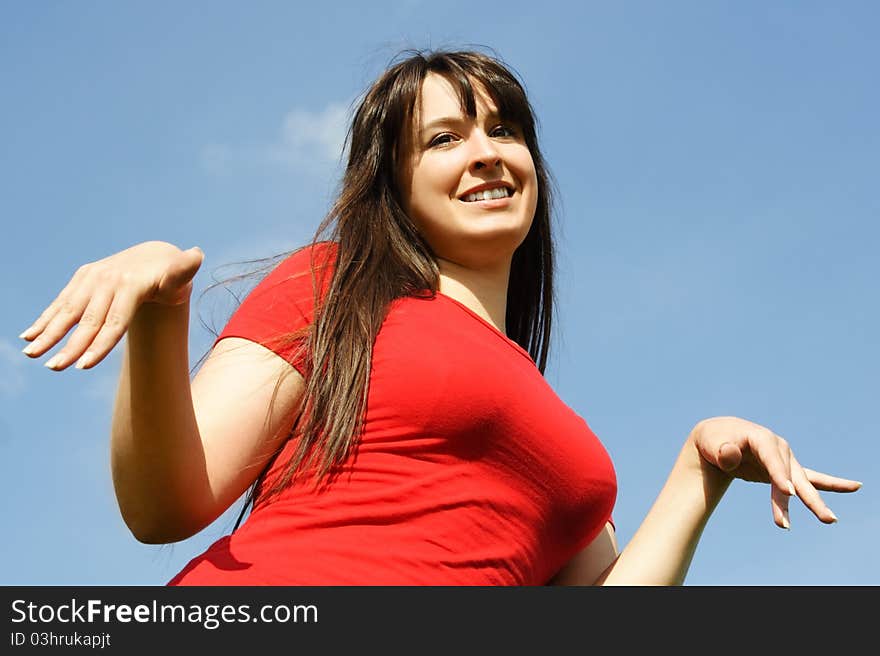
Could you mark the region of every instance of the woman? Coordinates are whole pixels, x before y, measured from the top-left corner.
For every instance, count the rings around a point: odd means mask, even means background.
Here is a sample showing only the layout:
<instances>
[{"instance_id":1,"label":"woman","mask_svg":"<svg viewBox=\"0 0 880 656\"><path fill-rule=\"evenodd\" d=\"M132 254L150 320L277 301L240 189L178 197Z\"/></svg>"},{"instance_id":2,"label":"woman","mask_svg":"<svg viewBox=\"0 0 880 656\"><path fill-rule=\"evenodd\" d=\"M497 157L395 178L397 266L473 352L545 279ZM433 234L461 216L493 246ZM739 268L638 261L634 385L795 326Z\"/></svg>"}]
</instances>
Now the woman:
<instances>
[{"instance_id":1,"label":"woman","mask_svg":"<svg viewBox=\"0 0 880 656\"><path fill-rule=\"evenodd\" d=\"M710 515L734 478L770 483L774 522L787 529L789 500L797 495L824 524L837 521L816 490L852 492L861 484L802 468L786 441L765 427L734 417L707 418L693 427L654 506L623 552L616 545L612 512L617 486L610 458L584 421L557 397L542 376L550 338L553 292L550 180L537 143L533 115L523 88L502 62L475 52L415 53L389 68L370 88L357 110L349 135L350 155L341 193L310 246L293 253L254 289L229 321L194 380L189 379L187 339L191 282L204 257L198 247L183 251L162 241L144 243L82 268L22 338L31 341L27 354L38 358L79 324L47 366L92 368L128 333L110 439L113 478L122 517L142 542L163 543L187 539L211 523L250 487L253 509L243 525L191 561L169 584L412 585L681 584ZM317 239L331 225L331 239Z\"/></svg>"}]
</instances>

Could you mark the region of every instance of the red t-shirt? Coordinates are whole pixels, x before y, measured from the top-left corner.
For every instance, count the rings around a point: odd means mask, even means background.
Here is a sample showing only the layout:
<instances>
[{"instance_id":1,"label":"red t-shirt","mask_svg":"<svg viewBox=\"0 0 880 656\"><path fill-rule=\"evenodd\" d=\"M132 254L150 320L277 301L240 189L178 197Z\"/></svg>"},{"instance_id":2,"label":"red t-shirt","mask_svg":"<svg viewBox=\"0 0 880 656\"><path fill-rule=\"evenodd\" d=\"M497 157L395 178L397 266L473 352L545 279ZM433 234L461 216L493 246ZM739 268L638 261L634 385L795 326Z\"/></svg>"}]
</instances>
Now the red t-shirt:
<instances>
[{"instance_id":1,"label":"red t-shirt","mask_svg":"<svg viewBox=\"0 0 880 656\"><path fill-rule=\"evenodd\" d=\"M344 463L330 488L316 492L305 478L264 504L259 502L239 529L214 543L171 580L168 585L543 585L611 520L617 490L615 472L607 452L585 422L556 395L524 349L458 301L439 292L432 297L406 297L394 301L375 340L364 429L357 452ZM295 330L313 320L312 279L309 270L309 248L287 258L245 299L219 337L242 337L274 349L305 375L310 375L302 360L272 344L275 335ZM291 439L271 468L262 489L278 478L296 445Z\"/></svg>"}]
</instances>

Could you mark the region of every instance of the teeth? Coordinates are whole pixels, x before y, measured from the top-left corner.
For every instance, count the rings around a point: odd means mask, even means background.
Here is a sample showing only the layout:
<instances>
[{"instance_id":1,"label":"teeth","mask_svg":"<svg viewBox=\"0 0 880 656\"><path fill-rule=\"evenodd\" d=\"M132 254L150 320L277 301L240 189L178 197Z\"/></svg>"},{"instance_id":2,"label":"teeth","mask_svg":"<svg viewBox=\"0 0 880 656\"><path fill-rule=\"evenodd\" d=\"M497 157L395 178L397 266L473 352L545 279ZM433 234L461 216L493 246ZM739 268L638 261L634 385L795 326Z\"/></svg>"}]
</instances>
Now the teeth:
<instances>
[{"instance_id":1,"label":"teeth","mask_svg":"<svg viewBox=\"0 0 880 656\"><path fill-rule=\"evenodd\" d=\"M508 197L510 194L508 188L500 187L468 194L462 198L463 202L472 202L480 200L486 200L504 198Z\"/></svg>"}]
</instances>

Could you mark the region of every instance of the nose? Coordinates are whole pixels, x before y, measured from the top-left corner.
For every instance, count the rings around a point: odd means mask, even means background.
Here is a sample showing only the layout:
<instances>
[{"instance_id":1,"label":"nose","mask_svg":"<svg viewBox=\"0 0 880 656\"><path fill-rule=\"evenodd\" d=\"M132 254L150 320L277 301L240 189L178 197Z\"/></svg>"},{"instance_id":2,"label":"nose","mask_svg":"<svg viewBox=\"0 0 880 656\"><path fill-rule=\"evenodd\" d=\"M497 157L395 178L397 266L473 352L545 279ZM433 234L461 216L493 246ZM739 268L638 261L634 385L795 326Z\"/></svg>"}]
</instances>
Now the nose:
<instances>
[{"instance_id":1,"label":"nose","mask_svg":"<svg viewBox=\"0 0 880 656\"><path fill-rule=\"evenodd\" d=\"M496 144L486 133L479 129L473 131L472 141L471 168L475 170L479 170L496 167L501 164L501 156Z\"/></svg>"}]
</instances>

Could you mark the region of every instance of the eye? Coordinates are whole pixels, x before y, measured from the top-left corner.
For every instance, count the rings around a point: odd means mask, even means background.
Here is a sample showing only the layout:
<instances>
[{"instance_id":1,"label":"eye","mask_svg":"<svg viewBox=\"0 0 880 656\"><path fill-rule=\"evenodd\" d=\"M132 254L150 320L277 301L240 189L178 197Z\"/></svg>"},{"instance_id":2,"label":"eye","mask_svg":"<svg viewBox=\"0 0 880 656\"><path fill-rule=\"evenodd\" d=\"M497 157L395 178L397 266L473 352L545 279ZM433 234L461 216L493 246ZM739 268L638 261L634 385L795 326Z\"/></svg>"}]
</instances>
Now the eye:
<instances>
[{"instance_id":1,"label":"eye","mask_svg":"<svg viewBox=\"0 0 880 656\"><path fill-rule=\"evenodd\" d=\"M505 125L499 125L492 131L492 135L504 137L517 137L517 131L513 127Z\"/></svg>"},{"instance_id":2,"label":"eye","mask_svg":"<svg viewBox=\"0 0 880 656\"><path fill-rule=\"evenodd\" d=\"M454 135L450 133L441 133L432 139L430 143L429 142L429 147L433 147L450 143L455 139Z\"/></svg>"}]
</instances>

